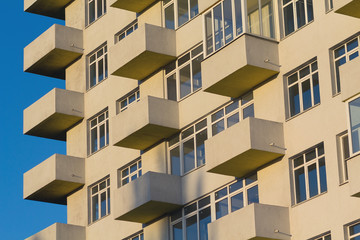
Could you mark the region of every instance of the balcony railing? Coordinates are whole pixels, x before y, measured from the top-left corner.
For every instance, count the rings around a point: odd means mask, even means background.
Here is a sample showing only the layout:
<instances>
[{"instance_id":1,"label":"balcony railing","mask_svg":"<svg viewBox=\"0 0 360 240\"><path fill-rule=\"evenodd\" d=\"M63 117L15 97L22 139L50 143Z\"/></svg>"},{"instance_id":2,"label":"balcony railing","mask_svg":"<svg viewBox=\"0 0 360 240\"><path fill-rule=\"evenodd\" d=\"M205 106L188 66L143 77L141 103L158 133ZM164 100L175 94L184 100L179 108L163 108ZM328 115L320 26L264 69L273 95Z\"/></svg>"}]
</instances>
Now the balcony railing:
<instances>
[{"instance_id":1,"label":"balcony railing","mask_svg":"<svg viewBox=\"0 0 360 240\"><path fill-rule=\"evenodd\" d=\"M57 154L55 154L43 162L33 168L24 174L24 184L23 189L24 199L54 203L66 205L67 201L67 196L83 186L85 182L85 162L83 158L80 158Z\"/></svg>"},{"instance_id":2,"label":"balcony railing","mask_svg":"<svg viewBox=\"0 0 360 240\"><path fill-rule=\"evenodd\" d=\"M24 0L24 11L37 14L60 19L65 20L65 10L66 6L70 4L73 0Z\"/></svg>"},{"instance_id":3,"label":"balcony railing","mask_svg":"<svg viewBox=\"0 0 360 240\"><path fill-rule=\"evenodd\" d=\"M65 79L65 71L68 66L81 57L83 53L83 31L78 29L55 24L27 46L24 48L24 71L37 74L56 78Z\"/></svg>"},{"instance_id":4,"label":"balcony railing","mask_svg":"<svg viewBox=\"0 0 360 240\"><path fill-rule=\"evenodd\" d=\"M85 227L81 226L60 223L56 223L52 225L41 231L30 237L25 239L26 240L85 240L86 238L86 232Z\"/></svg>"},{"instance_id":5,"label":"balcony railing","mask_svg":"<svg viewBox=\"0 0 360 240\"><path fill-rule=\"evenodd\" d=\"M283 125L281 123L249 117L211 138L205 141L206 169L209 172L238 177L242 177L269 163L285 154Z\"/></svg>"}]
</instances>

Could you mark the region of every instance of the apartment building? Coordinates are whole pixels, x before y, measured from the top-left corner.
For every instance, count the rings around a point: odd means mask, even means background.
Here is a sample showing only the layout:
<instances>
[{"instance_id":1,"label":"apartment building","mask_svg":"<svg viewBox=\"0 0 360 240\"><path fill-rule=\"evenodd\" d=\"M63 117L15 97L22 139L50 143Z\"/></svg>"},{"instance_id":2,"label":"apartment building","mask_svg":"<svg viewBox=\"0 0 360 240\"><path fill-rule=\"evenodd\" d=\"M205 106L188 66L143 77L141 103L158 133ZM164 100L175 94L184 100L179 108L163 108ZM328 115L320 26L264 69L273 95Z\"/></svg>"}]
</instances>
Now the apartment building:
<instances>
[{"instance_id":1,"label":"apartment building","mask_svg":"<svg viewBox=\"0 0 360 240\"><path fill-rule=\"evenodd\" d=\"M64 25L54 25L24 48L24 71L65 80L66 89L54 89L24 110L24 134L66 141L66 155L55 154L24 174L24 199L67 205L67 223L56 223L33 235L28 240L240 240L268 239L289 240L360 240L360 46L360 4L358 0L84 0L24 0L25 11L64 20Z\"/></svg>"}]
</instances>

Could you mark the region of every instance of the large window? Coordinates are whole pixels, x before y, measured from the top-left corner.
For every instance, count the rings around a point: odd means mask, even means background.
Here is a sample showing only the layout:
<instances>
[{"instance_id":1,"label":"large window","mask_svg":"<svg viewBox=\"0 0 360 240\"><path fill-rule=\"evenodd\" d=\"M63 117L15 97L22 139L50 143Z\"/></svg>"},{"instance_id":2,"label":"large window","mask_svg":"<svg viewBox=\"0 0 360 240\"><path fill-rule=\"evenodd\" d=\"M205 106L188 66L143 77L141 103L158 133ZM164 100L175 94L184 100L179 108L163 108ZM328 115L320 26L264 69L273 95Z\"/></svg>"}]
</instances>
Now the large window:
<instances>
[{"instance_id":1,"label":"large window","mask_svg":"<svg viewBox=\"0 0 360 240\"><path fill-rule=\"evenodd\" d=\"M110 178L109 176L105 178L94 184L89 187L89 198L90 196L89 203L90 201L89 208L90 206L89 211L90 212L89 216L89 223L95 222L96 221L104 217L109 214L110 214Z\"/></svg>"},{"instance_id":2,"label":"large window","mask_svg":"<svg viewBox=\"0 0 360 240\"><path fill-rule=\"evenodd\" d=\"M164 0L163 3L163 7L165 26L166 28L173 29L180 27L187 22L199 14L198 4L198 0Z\"/></svg>"},{"instance_id":3,"label":"large window","mask_svg":"<svg viewBox=\"0 0 360 240\"><path fill-rule=\"evenodd\" d=\"M360 224L358 221L357 223L349 225L346 229L347 233L347 238L345 239L350 240L360 240Z\"/></svg>"},{"instance_id":4,"label":"large window","mask_svg":"<svg viewBox=\"0 0 360 240\"><path fill-rule=\"evenodd\" d=\"M325 164L325 156L323 143L318 145L291 159L292 166L293 170L293 181L295 193L295 203L299 203L305 200L309 199L326 191L327 191L326 169Z\"/></svg>"},{"instance_id":5,"label":"large window","mask_svg":"<svg viewBox=\"0 0 360 240\"><path fill-rule=\"evenodd\" d=\"M169 154L171 169L171 174L176 175L182 175L192 170L205 164L205 146L204 142L210 137L215 135L239 122L242 119L254 116L254 110L252 94L251 92L243 97L219 109L214 112L183 131L169 140Z\"/></svg>"},{"instance_id":6,"label":"large window","mask_svg":"<svg viewBox=\"0 0 360 240\"><path fill-rule=\"evenodd\" d=\"M288 94L288 102L289 110L288 110L290 117L294 116L320 103L320 97L319 80L317 60L309 64L286 77L287 82Z\"/></svg>"},{"instance_id":7,"label":"large window","mask_svg":"<svg viewBox=\"0 0 360 240\"><path fill-rule=\"evenodd\" d=\"M123 186L129 183L142 176L142 165L141 158L135 160L128 165L118 170L119 184L119 186Z\"/></svg>"},{"instance_id":8,"label":"large window","mask_svg":"<svg viewBox=\"0 0 360 240\"><path fill-rule=\"evenodd\" d=\"M272 0L248 0L244 1L240 0L224 0L204 14L205 36L206 56L216 51L225 45L229 43L235 38L245 32L263 36L271 38L275 38Z\"/></svg>"},{"instance_id":9,"label":"large window","mask_svg":"<svg viewBox=\"0 0 360 240\"><path fill-rule=\"evenodd\" d=\"M91 154L95 152L108 145L109 143L109 122L108 118L109 118L107 109L96 116L89 120L90 143L90 154Z\"/></svg>"},{"instance_id":10,"label":"large window","mask_svg":"<svg viewBox=\"0 0 360 240\"><path fill-rule=\"evenodd\" d=\"M196 91L202 87L201 66L201 62L203 59L203 46L199 45L179 58L179 59L171 63L165 67L166 80L167 88L167 98L174 101L180 100L195 91Z\"/></svg>"},{"instance_id":11,"label":"large window","mask_svg":"<svg viewBox=\"0 0 360 240\"><path fill-rule=\"evenodd\" d=\"M87 24L90 24L100 17L106 13L106 0L87 0Z\"/></svg>"},{"instance_id":12,"label":"large window","mask_svg":"<svg viewBox=\"0 0 360 240\"><path fill-rule=\"evenodd\" d=\"M333 60L335 72L335 91L333 92L337 93L341 92L340 79L341 78L340 74L339 67L352 60L358 57L359 55L359 38L358 36L354 38L353 38L344 44L343 44L335 49L334 48L333 55Z\"/></svg>"},{"instance_id":13,"label":"large window","mask_svg":"<svg viewBox=\"0 0 360 240\"><path fill-rule=\"evenodd\" d=\"M250 176L252 177L237 180L199 200L188 205L171 215L171 230L172 240L191 240L195 239L208 240L207 224L213 221L253 203L259 203L257 179L257 175Z\"/></svg>"},{"instance_id":14,"label":"large window","mask_svg":"<svg viewBox=\"0 0 360 240\"><path fill-rule=\"evenodd\" d=\"M285 36L286 36L298 29L302 27L310 22L314 19L313 10L313 1L311 0L282 0L283 15L284 31Z\"/></svg>"},{"instance_id":15,"label":"large window","mask_svg":"<svg viewBox=\"0 0 360 240\"><path fill-rule=\"evenodd\" d=\"M93 53L89 55L87 59L88 63L88 88L90 88L94 86L102 81L108 77L108 65L107 50L107 46L105 45L100 48Z\"/></svg>"},{"instance_id":16,"label":"large window","mask_svg":"<svg viewBox=\"0 0 360 240\"><path fill-rule=\"evenodd\" d=\"M352 155L360 152L360 97L358 97L348 102L349 122L349 130L351 143L350 146Z\"/></svg>"}]
</instances>

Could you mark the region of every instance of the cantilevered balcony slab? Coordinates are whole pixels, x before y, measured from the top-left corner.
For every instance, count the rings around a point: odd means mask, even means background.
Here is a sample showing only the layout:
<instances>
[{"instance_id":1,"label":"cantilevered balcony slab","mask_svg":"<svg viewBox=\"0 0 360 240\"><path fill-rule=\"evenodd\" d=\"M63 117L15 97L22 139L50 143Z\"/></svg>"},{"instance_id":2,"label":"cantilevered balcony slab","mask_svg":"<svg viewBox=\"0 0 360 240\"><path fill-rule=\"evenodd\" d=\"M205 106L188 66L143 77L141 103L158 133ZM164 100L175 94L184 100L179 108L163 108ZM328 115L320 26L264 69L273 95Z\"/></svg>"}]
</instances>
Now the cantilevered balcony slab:
<instances>
[{"instance_id":1,"label":"cantilevered balcony slab","mask_svg":"<svg viewBox=\"0 0 360 240\"><path fill-rule=\"evenodd\" d=\"M109 56L109 69L111 74L114 75L139 80L143 79L160 68L172 61L176 59L176 44L175 31L173 30L147 24L142 25L130 35L116 44L110 49Z\"/></svg>"},{"instance_id":2,"label":"cantilevered balcony slab","mask_svg":"<svg viewBox=\"0 0 360 240\"><path fill-rule=\"evenodd\" d=\"M254 203L217 220L208 224L208 239L211 240L263 240L267 239L276 240L291 240L290 229L289 212L288 208L284 207Z\"/></svg>"},{"instance_id":3,"label":"cantilevered balcony slab","mask_svg":"<svg viewBox=\"0 0 360 240\"><path fill-rule=\"evenodd\" d=\"M85 163L84 159L65 155L55 154L43 162L33 168L24 174L24 184L23 189L24 199L67 205L67 196L83 186L85 182Z\"/></svg>"},{"instance_id":4,"label":"cantilevered balcony slab","mask_svg":"<svg viewBox=\"0 0 360 240\"><path fill-rule=\"evenodd\" d=\"M65 79L65 69L75 61L80 58L83 53L83 34L82 30L55 24L46 31L27 46L24 48L24 71L37 74L56 78Z\"/></svg>"},{"instance_id":5,"label":"cantilevered balcony slab","mask_svg":"<svg viewBox=\"0 0 360 240\"><path fill-rule=\"evenodd\" d=\"M81 226L60 223L56 223L52 225L34 235L30 237L25 239L26 240L86 240L86 232L85 227Z\"/></svg>"},{"instance_id":6,"label":"cantilevered balcony slab","mask_svg":"<svg viewBox=\"0 0 360 240\"><path fill-rule=\"evenodd\" d=\"M60 19L65 20L65 7L73 1L74 0L24 0L24 11L37 14Z\"/></svg>"},{"instance_id":7,"label":"cantilevered balcony slab","mask_svg":"<svg viewBox=\"0 0 360 240\"><path fill-rule=\"evenodd\" d=\"M340 67L340 76L341 92L341 96L343 101L346 101L358 94L360 93L360 57L358 57L354 59L341 66Z\"/></svg>"},{"instance_id":8,"label":"cantilevered balcony slab","mask_svg":"<svg viewBox=\"0 0 360 240\"><path fill-rule=\"evenodd\" d=\"M156 0L110 0L110 6L113 7L130 11L137 12L137 13L141 12L154 3L158 1Z\"/></svg>"},{"instance_id":9,"label":"cantilevered balcony slab","mask_svg":"<svg viewBox=\"0 0 360 240\"><path fill-rule=\"evenodd\" d=\"M244 120L238 123L209 139L205 141L206 167L208 172L209 172L238 177L242 177L269 163L285 154L283 124L276 122L253 118L252 117Z\"/></svg>"},{"instance_id":10,"label":"cantilevered balcony slab","mask_svg":"<svg viewBox=\"0 0 360 240\"><path fill-rule=\"evenodd\" d=\"M178 102L149 96L142 98L138 102L133 105L113 118L112 134L114 146L117 146L143 150L149 147L163 139L169 137L179 131L179 115Z\"/></svg>"},{"instance_id":11,"label":"cantilevered balcony slab","mask_svg":"<svg viewBox=\"0 0 360 240\"><path fill-rule=\"evenodd\" d=\"M279 72L278 42L271 40L245 34L233 42L206 58L202 63L203 87L204 91L230 97L237 97L249 91L256 86Z\"/></svg>"},{"instance_id":12,"label":"cantilevered balcony slab","mask_svg":"<svg viewBox=\"0 0 360 240\"><path fill-rule=\"evenodd\" d=\"M352 158L347 161L347 165L348 175L349 181L350 195L354 197L359 197L360 199L360 174L359 176L360 168L360 155L358 155Z\"/></svg>"},{"instance_id":13,"label":"cantilevered balcony slab","mask_svg":"<svg viewBox=\"0 0 360 240\"><path fill-rule=\"evenodd\" d=\"M66 131L83 119L84 115L84 97L82 93L61 89L55 88L30 106L24 110L23 130L24 134L29 135L59 140L66 140Z\"/></svg>"},{"instance_id":14,"label":"cantilevered balcony slab","mask_svg":"<svg viewBox=\"0 0 360 240\"><path fill-rule=\"evenodd\" d=\"M164 174L162 173L148 172L136 180L135 180L115 190L115 194L113 203L114 205L114 215L116 220L121 220L142 223L146 223L159 217L165 214L173 211L182 206L181 197L181 180L179 176Z\"/></svg>"},{"instance_id":15,"label":"cantilevered balcony slab","mask_svg":"<svg viewBox=\"0 0 360 240\"><path fill-rule=\"evenodd\" d=\"M334 2L333 0L334 8L335 12L341 14L350 16L358 18L360 18L360 0L335 0Z\"/></svg>"}]
</instances>

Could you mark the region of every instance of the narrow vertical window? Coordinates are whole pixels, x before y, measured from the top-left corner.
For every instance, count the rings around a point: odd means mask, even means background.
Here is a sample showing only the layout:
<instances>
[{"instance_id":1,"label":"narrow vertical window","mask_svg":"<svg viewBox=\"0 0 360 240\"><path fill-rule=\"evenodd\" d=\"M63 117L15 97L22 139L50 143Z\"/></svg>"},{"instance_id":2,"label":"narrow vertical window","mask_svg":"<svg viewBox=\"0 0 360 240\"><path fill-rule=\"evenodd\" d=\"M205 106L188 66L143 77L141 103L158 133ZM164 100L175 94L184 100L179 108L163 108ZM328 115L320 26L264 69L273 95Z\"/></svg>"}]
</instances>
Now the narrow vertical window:
<instances>
[{"instance_id":1,"label":"narrow vertical window","mask_svg":"<svg viewBox=\"0 0 360 240\"><path fill-rule=\"evenodd\" d=\"M110 214L110 179L111 178L107 177L106 178L102 180L97 183L90 186L88 190L89 192L90 210L90 214L89 223L95 222L96 221L104 217L109 214Z\"/></svg>"},{"instance_id":2,"label":"narrow vertical window","mask_svg":"<svg viewBox=\"0 0 360 240\"><path fill-rule=\"evenodd\" d=\"M89 120L89 124L90 144L90 149L89 153L91 154L95 152L108 145L109 143L109 127L108 112L107 110Z\"/></svg>"},{"instance_id":3,"label":"narrow vertical window","mask_svg":"<svg viewBox=\"0 0 360 240\"><path fill-rule=\"evenodd\" d=\"M102 81L108 77L108 73L107 52L107 46L105 45L87 57L88 61L88 88L91 88Z\"/></svg>"}]
</instances>

